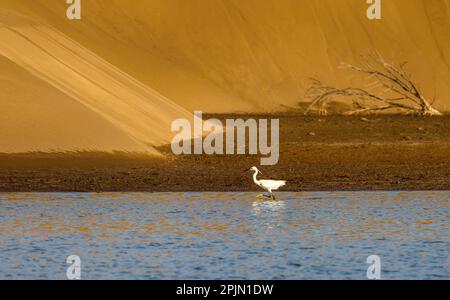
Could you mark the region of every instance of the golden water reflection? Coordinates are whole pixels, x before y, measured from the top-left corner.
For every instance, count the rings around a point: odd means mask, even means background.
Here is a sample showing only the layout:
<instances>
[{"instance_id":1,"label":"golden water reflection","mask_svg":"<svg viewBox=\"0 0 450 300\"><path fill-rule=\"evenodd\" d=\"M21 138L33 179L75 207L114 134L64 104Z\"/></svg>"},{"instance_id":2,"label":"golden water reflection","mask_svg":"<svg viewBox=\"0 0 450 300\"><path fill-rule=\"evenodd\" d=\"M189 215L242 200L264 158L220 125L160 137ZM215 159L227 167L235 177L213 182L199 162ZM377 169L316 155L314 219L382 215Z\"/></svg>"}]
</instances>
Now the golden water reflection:
<instances>
[{"instance_id":1,"label":"golden water reflection","mask_svg":"<svg viewBox=\"0 0 450 300\"><path fill-rule=\"evenodd\" d=\"M334 260L339 260L344 265L353 264L355 257L363 258L376 253L392 256L394 266L400 266L406 252L415 261L426 258L419 273L413 276L428 275L448 277L449 216L450 194L446 192L332 192L316 193L279 193L276 201L261 201L252 193L106 193L95 194L59 193L0 194L0 241L7 254L3 259L10 260L14 256L14 263L4 262L7 271L14 274L26 274L19 268L21 259L29 259L28 255L44 264L48 262L50 252L57 256L62 255L73 248L87 253L98 266L94 272L102 273L102 266L108 265L107 257L117 259L129 268L133 268L140 264L141 260L147 263L138 274L147 274L149 268L163 277L178 278L177 271L187 275L201 274L199 270L174 268L174 264L178 263L189 266L193 261L220 277L219 269L243 264L243 274L258 275L257 269L261 267L266 274L275 274L280 278L299 278L307 271L320 273L313 266L324 268L337 268L341 277L349 276ZM5 277L5 270L0 270L0 278ZM262 258L267 266L260 266ZM434 266L440 263L440 269Z\"/></svg>"}]
</instances>

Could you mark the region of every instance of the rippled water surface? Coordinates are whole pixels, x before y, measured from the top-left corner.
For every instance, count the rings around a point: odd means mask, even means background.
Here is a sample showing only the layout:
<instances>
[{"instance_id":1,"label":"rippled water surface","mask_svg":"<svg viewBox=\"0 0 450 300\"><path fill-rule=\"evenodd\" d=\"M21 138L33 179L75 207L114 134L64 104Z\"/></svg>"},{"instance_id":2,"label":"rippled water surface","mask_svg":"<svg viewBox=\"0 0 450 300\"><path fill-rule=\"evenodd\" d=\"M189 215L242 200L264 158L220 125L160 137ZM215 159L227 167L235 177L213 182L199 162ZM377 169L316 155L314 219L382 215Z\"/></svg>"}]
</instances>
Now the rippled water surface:
<instances>
[{"instance_id":1,"label":"rippled water surface","mask_svg":"<svg viewBox=\"0 0 450 300\"><path fill-rule=\"evenodd\" d=\"M128 193L107 194L59 193L51 194L0 194L0 279L66 279L66 257L74 254L81 258L82 279L366 279L368 255L378 255L381 259L382 278L387 279L450 279L449 243L449 214L450 192L347 192L335 193L320 192L316 193L279 193L277 201L262 201L257 199L254 193Z\"/></svg>"}]
</instances>

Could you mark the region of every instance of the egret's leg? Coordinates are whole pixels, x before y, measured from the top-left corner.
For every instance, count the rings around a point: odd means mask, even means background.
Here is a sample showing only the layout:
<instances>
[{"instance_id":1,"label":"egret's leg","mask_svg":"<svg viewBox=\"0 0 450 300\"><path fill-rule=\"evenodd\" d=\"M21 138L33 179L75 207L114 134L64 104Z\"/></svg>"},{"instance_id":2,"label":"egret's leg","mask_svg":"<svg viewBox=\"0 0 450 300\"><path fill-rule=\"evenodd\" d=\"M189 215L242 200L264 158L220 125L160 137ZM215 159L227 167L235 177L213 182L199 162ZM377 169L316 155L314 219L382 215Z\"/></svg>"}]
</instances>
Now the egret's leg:
<instances>
[{"instance_id":1,"label":"egret's leg","mask_svg":"<svg viewBox=\"0 0 450 300\"><path fill-rule=\"evenodd\" d=\"M275 198L271 189L269 189L268 192L269 192L269 196L271 200L275 200Z\"/></svg>"}]
</instances>

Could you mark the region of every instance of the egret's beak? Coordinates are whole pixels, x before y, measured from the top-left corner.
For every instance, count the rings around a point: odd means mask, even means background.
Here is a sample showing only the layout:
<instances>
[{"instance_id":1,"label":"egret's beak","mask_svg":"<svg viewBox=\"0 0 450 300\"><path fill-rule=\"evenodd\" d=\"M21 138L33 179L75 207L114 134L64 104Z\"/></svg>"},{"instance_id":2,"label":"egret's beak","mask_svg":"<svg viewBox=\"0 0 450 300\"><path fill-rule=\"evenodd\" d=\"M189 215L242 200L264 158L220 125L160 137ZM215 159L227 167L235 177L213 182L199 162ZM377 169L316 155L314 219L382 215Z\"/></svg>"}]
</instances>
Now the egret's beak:
<instances>
[{"instance_id":1,"label":"egret's beak","mask_svg":"<svg viewBox=\"0 0 450 300\"><path fill-rule=\"evenodd\" d=\"M262 175L264 174L260 171L258 172Z\"/></svg>"}]
</instances>

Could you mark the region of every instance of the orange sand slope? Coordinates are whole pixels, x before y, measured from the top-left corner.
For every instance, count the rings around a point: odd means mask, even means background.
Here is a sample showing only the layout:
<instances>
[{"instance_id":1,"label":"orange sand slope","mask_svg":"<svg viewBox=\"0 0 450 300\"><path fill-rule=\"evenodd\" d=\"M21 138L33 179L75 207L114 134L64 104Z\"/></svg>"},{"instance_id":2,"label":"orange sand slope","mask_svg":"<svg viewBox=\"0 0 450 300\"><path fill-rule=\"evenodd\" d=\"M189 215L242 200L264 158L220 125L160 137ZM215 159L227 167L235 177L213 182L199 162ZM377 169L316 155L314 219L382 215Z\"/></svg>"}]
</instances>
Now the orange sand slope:
<instances>
[{"instance_id":1,"label":"orange sand slope","mask_svg":"<svg viewBox=\"0 0 450 300\"><path fill-rule=\"evenodd\" d=\"M0 86L0 127L0 152L60 149L104 149L147 150L170 139L170 123L175 117L199 109L207 112L270 111L293 107L303 99L306 81L311 76L336 85L361 85L358 77L336 68L342 61L355 63L362 52L377 51L391 61L409 61L409 69L426 96L438 96L435 106L444 111L450 110L450 0L401 0L383 1L383 20L369 21L366 17L366 0L108 0L82 1L82 21L69 21L65 14L67 6L64 0L0 0Z\"/></svg>"},{"instance_id":2,"label":"orange sand slope","mask_svg":"<svg viewBox=\"0 0 450 300\"><path fill-rule=\"evenodd\" d=\"M1 151L8 152L39 150L115 150L149 152L157 153L150 146L170 142L170 121L180 117L190 118L190 114L184 109L115 67L53 28L31 21L24 17L10 12L0 11L0 51L3 75L11 83L2 83L6 85L3 96L1 121L3 141Z\"/></svg>"}]
</instances>

